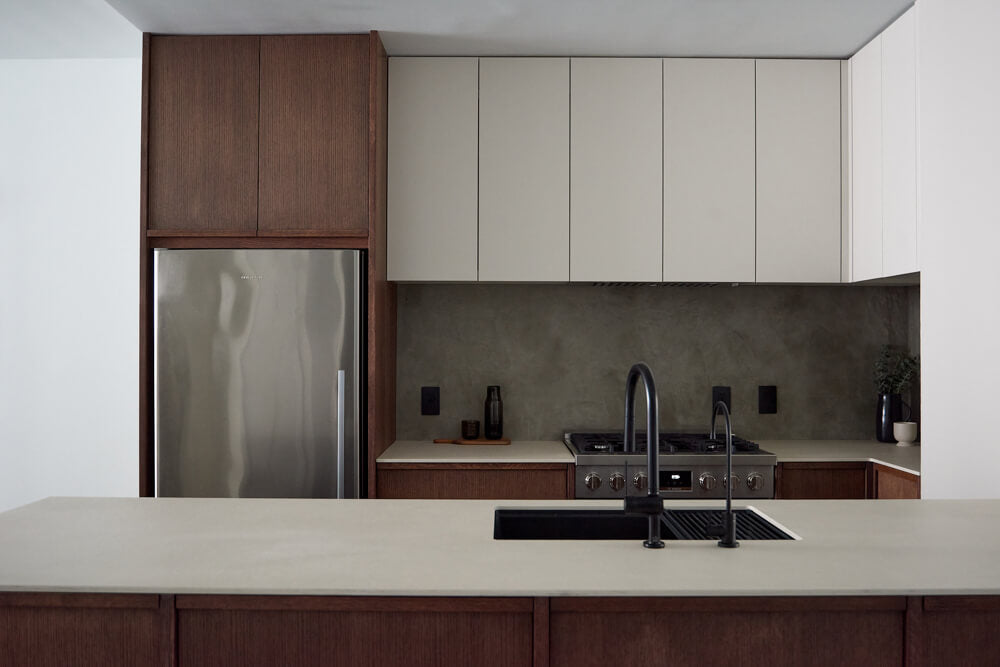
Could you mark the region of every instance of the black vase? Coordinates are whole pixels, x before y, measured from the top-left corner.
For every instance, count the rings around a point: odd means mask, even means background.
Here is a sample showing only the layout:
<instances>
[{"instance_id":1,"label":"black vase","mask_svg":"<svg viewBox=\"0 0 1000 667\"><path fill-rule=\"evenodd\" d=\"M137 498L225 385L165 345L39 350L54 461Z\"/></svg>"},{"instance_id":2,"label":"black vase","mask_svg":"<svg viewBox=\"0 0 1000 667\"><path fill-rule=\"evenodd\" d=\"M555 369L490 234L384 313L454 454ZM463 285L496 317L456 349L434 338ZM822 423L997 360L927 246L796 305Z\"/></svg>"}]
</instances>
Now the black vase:
<instances>
[{"instance_id":1,"label":"black vase","mask_svg":"<svg viewBox=\"0 0 1000 667\"><path fill-rule=\"evenodd\" d=\"M484 435L487 440L497 440L503 438L503 409L499 386L493 385L488 387L487 396L484 405Z\"/></svg>"},{"instance_id":2,"label":"black vase","mask_svg":"<svg viewBox=\"0 0 1000 667\"><path fill-rule=\"evenodd\" d=\"M879 395L878 399L876 419L876 437L879 442L895 442L893 427L894 422L903 420L903 407L908 407L903 401L900 394L892 393L884 393Z\"/></svg>"}]
</instances>

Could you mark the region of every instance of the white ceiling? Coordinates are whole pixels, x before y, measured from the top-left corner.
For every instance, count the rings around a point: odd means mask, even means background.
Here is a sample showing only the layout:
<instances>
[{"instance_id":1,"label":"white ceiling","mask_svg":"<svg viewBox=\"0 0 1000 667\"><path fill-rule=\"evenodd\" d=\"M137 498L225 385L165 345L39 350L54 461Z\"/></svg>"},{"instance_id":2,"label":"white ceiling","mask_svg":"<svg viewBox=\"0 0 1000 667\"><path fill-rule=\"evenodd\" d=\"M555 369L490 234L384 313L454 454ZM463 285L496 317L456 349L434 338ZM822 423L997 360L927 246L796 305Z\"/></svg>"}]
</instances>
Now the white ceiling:
<instances>
[{"instance_id":1,"label":"white ceiling","mask_svg":"<svg viewBox=\"0 0 1000 667\"><path fill-rule=\"evenodd\" d=\"M0 0L0 59L27 58L112 58L141 56L141 32L103 0Z\"/></svg>"},{"instance_id":2,"label":"white ceiling","mask_svg":"<svg viewBox=\"0 0 1000 667\"><path fill-rule=\"evenodd\" d=\"M911 0L296 0L106 0L142 31L165 33L277 33L382 31L384 44L391 55L586 55L844 57L852 54L914 2Z\"/></svg>"}]
</instances>

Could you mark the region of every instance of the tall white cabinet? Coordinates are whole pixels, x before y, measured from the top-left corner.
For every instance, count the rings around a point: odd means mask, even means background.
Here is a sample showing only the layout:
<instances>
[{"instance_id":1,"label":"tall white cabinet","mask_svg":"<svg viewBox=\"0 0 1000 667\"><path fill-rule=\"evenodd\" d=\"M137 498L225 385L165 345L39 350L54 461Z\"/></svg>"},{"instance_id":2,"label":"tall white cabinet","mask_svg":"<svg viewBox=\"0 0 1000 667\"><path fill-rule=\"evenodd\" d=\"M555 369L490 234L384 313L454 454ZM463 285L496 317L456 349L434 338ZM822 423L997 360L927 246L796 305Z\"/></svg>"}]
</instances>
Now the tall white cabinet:
<instances>
[{"instance_id":1,"label":"tall white cabinet","mask_svg":"<svg viewBox=\"0 0 1000 667\"><path fill-rule=\"evenodd\" d=\"M881 36L877 36L857 53L850 60L851 131L851 281L860 281L883 277L883 192L882 43Z\"/></svg>"},{"instance_id":2,"label":"tall white cabinet","mask_svg":"<svg viewBox=\"0 0 1000 667\"><path fill-rule=\"evenodd\" d=\"M818 283L841 282L841 62L834 60L756 60L757 196L756 275L758 282L789 282Z\"/></svg>"},{"instance_id":3,"label":"tall white cabinet","mask_svg":"<svg viewBox=\"0 0 1000 667\"><path fill-rule=\"evenodd\" d=\"M570 279L574 281L659 282L662 278L662 62L658 59L608 58L573 58L571 62L570 173Z\"/></svg>"},{"instance_id":4,"label":"tall white cabinet","mask_svg":"<svg viewBox=\"0 0 1000 667\"><path fill-rule=\"evenodd\" d=\"M663 280L667 282L753 282L755 278L755 86L754 61L746 59L665 59L663 65Z\"/></svg>"},{"instance_id":5,"label":"tall white cabinet","mask_svg":"<svg viewBox=\"0 0 1000 667\"><path fill-rule=\"evenodd\" d=\"M883 79L882 100L883 122L883 217L884 233L883 266L886 277L919 271L918 262L916 168L916 11L914 7L898 19L882 33L882 67Z\"/></svg>"},{"instance_id":6,"label":"tall white cabinet","mask_svg":"<svg viewBox=\"0 0 1000 667\"><path fill-rule=\"evenodd\" d=\"M569 60L564 58L481 58L479 66L479 215L478 252L480 281L569 281Z\"/></svg>"},{"instance_id":7,"label":"tall white cabinet","mask_svg":"<svg viewBox=\"0 0 1000 667\"><path fill-rule=\"evenodd\" d=\"M449 281L477 281L478 66L478 58L390 58L389 62L388 111L388 148L387 241L388 279L402 281L438 280Z\"/></svg>"}]
</instances>

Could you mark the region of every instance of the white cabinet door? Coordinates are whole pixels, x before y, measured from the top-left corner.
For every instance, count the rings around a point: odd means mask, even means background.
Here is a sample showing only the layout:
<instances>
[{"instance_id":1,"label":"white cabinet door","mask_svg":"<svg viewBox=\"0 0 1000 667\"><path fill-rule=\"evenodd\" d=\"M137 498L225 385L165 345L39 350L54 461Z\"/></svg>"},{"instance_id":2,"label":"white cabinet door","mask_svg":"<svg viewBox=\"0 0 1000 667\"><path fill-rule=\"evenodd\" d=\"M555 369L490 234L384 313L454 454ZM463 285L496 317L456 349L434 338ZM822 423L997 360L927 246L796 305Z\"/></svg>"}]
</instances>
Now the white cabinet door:
<instances>
[{"instance_id":1,"label":"white cabinet door","mask_svg":"<svg viewBox=\"0 0 1000 667\"><path fill-rule=\"evenodd\" d=\"M569 60L553 58L481 58L479 67L479 281L569 281Z\"/></svg>"},{"instance_id":2,"label":"white cabinet door","mask_svg":"<svg viewBox=\"0 0 1000 667\"><path fill-rule=\"evenodd\" d=\"M841 98L840 63L834 60L757 60L756 64L757 182L757 282L838 283L841 279Z\"/></svg>"},{"instance_id":3,"label":"white cabinet door","mask_svg":"<svg viewBox=\"0 0 1000 667\"><path fill-rule=\"evenodd\" d=\"M882 40L878 35L850 59L851 119L851 222L852 282L880 278L883 274L883 249L882 112Z\"/></svg>"},{"instance_id":4,"label":"white cabinet door","mask_svg":"<svg viewBox=\"0 0 1000 667\"><path fill-rule=\"evenodd\" d=\"M883 176L884 276L891 276L918 271L917 248L916 173L916 87L915 10L911 9L882 33Z\"/></svg>"},{"instance_id":5,"label":"white cabinet door","mask_svg":"<svg viewBox=\"0 0 1000 667\"><path fill-rule=\"evenodd\" d=\"M572 281L657 282L662 279L662 62L658 59L608 58L574 58L571 62L570 203L570 275Z\"/></svg>"},{"instance_id":6,"label":"white cabinet door","mask_svg":"<svg viewBox=\"0 0 1000 667\"><path fill-rule=\"evenodd\" d=\"M477 277L477 164L478 59L474 58L389 58L387 254L389 280L409 281L475 281Z\"/></svg>"},{"instance_id":7,"label":"white cabinet door","mask_svg":"<svg viewBox=\"0 0 1000 667\"><path fill-rule=\"evenodd\" d=\"M754 61L747 59L666 59L663 63L663 280L669 282L753 282L755 278L755 230Z\"/></svg>"}]
</instances>

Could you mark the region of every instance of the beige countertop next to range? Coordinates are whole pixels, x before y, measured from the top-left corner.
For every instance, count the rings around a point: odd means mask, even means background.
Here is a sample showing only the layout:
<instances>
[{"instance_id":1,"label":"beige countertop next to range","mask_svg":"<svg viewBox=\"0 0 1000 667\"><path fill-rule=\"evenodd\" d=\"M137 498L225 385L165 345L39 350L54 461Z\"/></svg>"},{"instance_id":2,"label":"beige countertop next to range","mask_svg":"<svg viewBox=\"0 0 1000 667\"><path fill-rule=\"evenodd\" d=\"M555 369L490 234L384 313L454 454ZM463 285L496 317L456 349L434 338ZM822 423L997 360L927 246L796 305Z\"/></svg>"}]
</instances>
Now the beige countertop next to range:
<instances>
[{"instance_id":1,"label":"beige countertop next to range","mask_svg":"<svg viewBox=\"0 0 1000 667\"><path fill-rule=\"evenodd\" d=\"M395 442L377 459L378 463L574 463L573 456L561 441L516 441L504 446L436 444L431 441L401 441ZM920 447L899 447L893 444L861 440L758 440L761 447L776 454L780 463L811 462L876 462L913 474L920 475Z\"/></svg>"},{"instance_id":2,"label":"beige countertop next to range","mask_svg":"<svg viewBox=\"0 0 1000 667\"><path fill-rule=\"evenodd\" d=\"M0 514L0 591L301 595L480 596L972 595L1000 593L1000 535L988 528L1000 524L1000 501L896 500L762 500L736 504L753 506L802 538L794 541L742 541L739 549L719 549L713 541L669 541L664 550L643 549L640 540L574 541L493 540L494 511L498 507L621 507L621 501L360 500L51 498ZM667 506L692 507L684 500Z\"/></svg>"}]
</instances>

